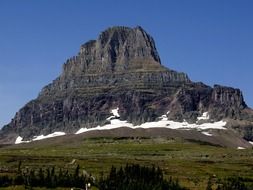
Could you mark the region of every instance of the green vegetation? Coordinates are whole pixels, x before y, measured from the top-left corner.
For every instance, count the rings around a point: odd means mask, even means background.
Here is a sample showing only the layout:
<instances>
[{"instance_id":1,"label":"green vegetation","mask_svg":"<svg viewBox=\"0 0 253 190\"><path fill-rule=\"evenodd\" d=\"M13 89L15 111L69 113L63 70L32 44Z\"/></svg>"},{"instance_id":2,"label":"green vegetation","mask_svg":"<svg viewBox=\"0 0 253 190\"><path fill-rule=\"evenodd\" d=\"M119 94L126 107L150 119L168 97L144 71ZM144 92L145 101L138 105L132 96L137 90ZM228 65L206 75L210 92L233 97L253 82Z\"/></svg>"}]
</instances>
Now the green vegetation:
<instances>
[{"instance_id":1,"label":"green vegetation","mask_svg":"<svg viewBox=\"0 0 253 190\"><path fill-rule=\"evenodd\" d=\"M163 177L168 181L172 178L173 181L178 179L180 186L188 188L192 190L206 190L209 185L213 190L219 188L225 190L225 187L230 185L241 184L249 189L252 189L253 179L253 150L238 150L220 147L194 142L185 141L178 139L169 139L157 138L153 139L145 138L134 138L130 139L122 138L118 139L108 138L81 139L76 138L72 139L67 139L64 143L53 140L43 141L0 148L0 176L8 176L13 179L20 169L19 164L22 161L22 168L37 173L39 169L45 171L54 167L58 176L59 170L66 171L73 175L78 165L80 166L80 171L85 170L89 175L93 176L97 179L101 179L101 172L104 172L103 176L109 175L113 164L117 169L128 164L138 164L144 167L151 167L160 168L163 173Z\"/></svg>"},{"instance_id":2,"label":"green vegetation","mask_svg":"<svg viewBox=\"0 0 253 190\"><path fill-rule=\"evenodd\" d=\"M85 187L85 184L92 183L93 181L91 177L80 172L80 167L78 164L74 172L75 173L71 173L67 170L62 170L61 168L57 171L56 172L55 167L49 168L48 168L44 170L41 168L36 170L34 169L29 169L27 168L23 169L19 168L17 173L13 176L12 177L7 175L0 176L0 187L19 186L23 185L25 189L30 189L34 187L56 188L57 187L74 187L81 188Z\"/></svg>"},{"instance_id":3,"label":"green vegetation","mask_svg":"<svg viewBox=\"0 0 253 190\"><path fill-rule=\"evenodd\" d=\"M180 186L177 181L173 181L171 177L170 180L165 180L164 181L162 172L160 168L156 168L152 167L153 168L145 167L140 167L140 165L126 165L123 169L121 166L119 170L118 170L114 167L111 168L109 175L105 178L102 177L99 181L99 189L104 190L185 190L185 188L180 187Z\"/></svg>"},{"instance_id":4,"label":"green vegetation","mask_svg":"<svg viewBox=\"0 0 253 190\"><path fill-rule=\"evenodd\" d=\"M139 165L127 165L123 168L121 167L118 171L113 165L109 174L105 177L102 175L99 180L96 180L91 176L86 175L80 172L80 166L78 165L73 173L69 173L69 170L63 171L60 169L56 172L55 168L48 168L45 170L41 169L37 170L30 169L21 170L13 177L7 176L9 175L0 176L0 187L9 187L22 186L26 189L32 189L36 187L44 187L50 189L60 187L72 187L76 188L95 187L100 190L163 190L184 190L185 188L180 187L177 181L173 181L171 177L169 181L164 179L161 169L153 167L152 168L146 167L142 167Z\"/></svg>"}]
</instances>

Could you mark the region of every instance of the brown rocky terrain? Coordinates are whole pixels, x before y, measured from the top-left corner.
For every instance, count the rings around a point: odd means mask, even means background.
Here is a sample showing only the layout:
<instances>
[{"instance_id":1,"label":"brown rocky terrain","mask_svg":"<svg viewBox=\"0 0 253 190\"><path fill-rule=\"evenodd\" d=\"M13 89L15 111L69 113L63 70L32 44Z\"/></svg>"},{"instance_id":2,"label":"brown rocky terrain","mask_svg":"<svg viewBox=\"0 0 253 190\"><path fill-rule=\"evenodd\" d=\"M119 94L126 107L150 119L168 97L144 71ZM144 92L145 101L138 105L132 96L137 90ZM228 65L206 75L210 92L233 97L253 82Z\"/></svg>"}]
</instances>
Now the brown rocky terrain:
<instances>
[{"instance_id":1,"label":"brown rocky terrain","mask_svg":"<svg viewBox=\"0 0 253 190\"><path fill-rule=\"evenodd\" d=\"M204 112L208 112L209 116L208 122L213 122L223 120L228 121L226 126L233 131L237 131L239 136L244 137L248 140L253 140L252 130L253 126L253 111L245 104L242 93L239 89L217 85L216 84L213 88L202 83L192 82L185 73L180 73L167 68L162 65L153 38L140 27L133 28L125 27L113 27L106 30L100 34L97 40L92 40L82 45L78 54L66 61L63 66L62 74L50 84L43 88L36 99L29 102L17 112L15 116L9 124L3 127L0 133L0 143L14 143L16 138L20 136L28 140L35 136L43 134L46 135L56 131L62 131L72 134L82 127L90 128L106 124L111 110L118 107L121 119L136 124L157 120L158 117L167 113L167 117L171 120L177 121L181 121L185 120L190 123L194 123Z\"/></svg>"}]
</instances>

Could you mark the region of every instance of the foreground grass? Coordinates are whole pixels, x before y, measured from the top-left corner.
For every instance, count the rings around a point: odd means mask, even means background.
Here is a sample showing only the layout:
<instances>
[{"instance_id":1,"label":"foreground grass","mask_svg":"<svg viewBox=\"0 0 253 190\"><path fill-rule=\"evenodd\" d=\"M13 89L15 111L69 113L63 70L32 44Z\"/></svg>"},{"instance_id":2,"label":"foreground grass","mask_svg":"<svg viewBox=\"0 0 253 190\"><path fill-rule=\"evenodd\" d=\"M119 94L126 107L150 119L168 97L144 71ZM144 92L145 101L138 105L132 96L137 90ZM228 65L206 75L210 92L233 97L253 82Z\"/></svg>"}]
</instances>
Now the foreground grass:
<instances>
[{"instance_id":1,"label":"foreground grass","mask_svg":"<svg viewBox=\"0 0 253 190\"><path fill-rule=\"evenodd\" d=\"M51 166L55 166L59 168L66 168L70 170L75 168L78 163L83 169L94 176L99 177L101 172L109 171L112 165L119 167L127 163L134 164L139 164L145 166L159 166L163 171L166 177L172 176L174 178L178 178L182 185L191 189L205 189L209 178L220 179L230 176L236 175L247 179L253 182L253 150L238 150L201 144L202 143L190 142L181 140L163 139L156 138L154 139L123 139L98 138L94 139L83 139L79 141L66 142L66 144L48 143L43 142L9 147L4 147L0 148L0 174L11 174L17 170L19 161L22 161L22 167L35 168L46 168ZM18 186L16 189L23 188Z\"/></svg>"}]
</instances>

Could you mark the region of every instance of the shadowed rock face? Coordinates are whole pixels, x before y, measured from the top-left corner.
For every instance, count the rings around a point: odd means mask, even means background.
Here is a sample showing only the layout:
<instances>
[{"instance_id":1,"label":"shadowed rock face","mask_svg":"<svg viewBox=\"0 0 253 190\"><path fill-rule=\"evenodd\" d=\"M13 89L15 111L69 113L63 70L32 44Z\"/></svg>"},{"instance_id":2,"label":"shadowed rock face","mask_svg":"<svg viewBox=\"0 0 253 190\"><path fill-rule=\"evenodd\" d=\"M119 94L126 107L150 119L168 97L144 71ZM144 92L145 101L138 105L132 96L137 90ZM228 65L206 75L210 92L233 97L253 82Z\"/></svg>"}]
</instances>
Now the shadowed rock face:
<instances>
[{"instance_id":1,"label":"shadowed rock face","mask_svg":"<svg viewBox=\"0 0 253 190\"><path fill-rule=\"evenodd\" d=\"M1 143L13 142L18 135L28 139L34 136L42 134L46 135L55 131L64 131L68 133L76 132L81 127L94 127L98 125L102 125L106 123L106 118L110 116L110 110L119 106L119 111L121 118L133 123L138 124L148 121L153 121L163 114L165 114L169 111L168 117L173 120L181 121L185 119L193 123L202 113L208 111L211 119L215 121L226 118L235 119L245 119L252 122L252 112L246 105L240 90L216 85L212 88L201 83L194 83L188 78L186 74L173 71L162 66L160 60L153 38L140 27L133 28L123 27L113 27L106 30L100 34L97 40L92 40L81 46L80 51L77 55L67 60L63 67L62 74L51 83L42 89L37 99L31 101L18 111L16 115L11 122L0 131Z\"/></svg>"}]
</instances>

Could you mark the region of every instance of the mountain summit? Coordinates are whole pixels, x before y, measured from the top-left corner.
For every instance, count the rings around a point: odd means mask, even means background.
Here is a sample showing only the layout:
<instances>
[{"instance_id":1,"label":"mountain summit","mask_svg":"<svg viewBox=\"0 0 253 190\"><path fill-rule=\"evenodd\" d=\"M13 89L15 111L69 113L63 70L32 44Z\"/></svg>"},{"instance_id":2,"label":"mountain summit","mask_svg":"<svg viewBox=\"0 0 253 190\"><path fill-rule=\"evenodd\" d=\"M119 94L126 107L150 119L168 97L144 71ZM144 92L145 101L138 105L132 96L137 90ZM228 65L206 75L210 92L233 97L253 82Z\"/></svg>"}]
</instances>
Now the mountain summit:
<instances>
[{"instance_id":1,"label":"mountain summit","mask_svg":"<svg viewBox=\"0 0 253 190\"><path fill-rule=\"evenodd\" d=\"M248 140L253 140L252 130L253 112L245 103L241 91L233 88L216 85L212 88L202 83L192 82L185 73L181 73L168 69L162 65L153 38L139 26L134 28L117 26L109 28L101 33L97 40L91 40L81 46L78 54L64 62L62 74L50 84L44 87L37 98L31 101L19 110L11 122L0 131L0 143L13 143L19 138L30 140L43 135L53 134L60 131L66 134L74 134L81 128L89 129L107 125L112 117L121 121L125 121L125 124L121 122L121 127L127 126L130 122L132 127L153 121L152 126L157 127L155 123L164 120L187 124L198 128L207 122L206 126L219 121L226 121L226 129L238 129L238 137L244 137ZM110 115L113 110L114 116Z\"/></svg>"},{"instance_id":2,"label":"mountain summit","mask_svg":"<svg viewBox=\"0 0 253 190\"><path fill-rule=\"evenodd\" d=\"M137 27L133 29L126 27L113 27L108 29L100 34L97 40L92 40L88 42L81 46L80 50L79 55L68 61L64 66L64 75L68 77L69 75L92 74L100 74L123 73L127 70L146 69L150 67L160 67L160 59L157 50L156 50L154 41L141 27Z\"/></svg>"}]
</instances>

